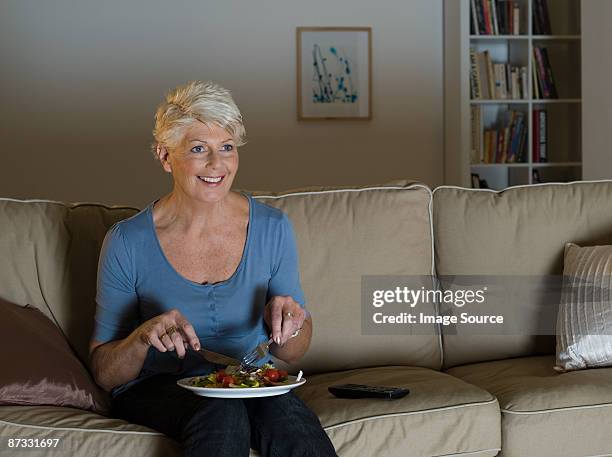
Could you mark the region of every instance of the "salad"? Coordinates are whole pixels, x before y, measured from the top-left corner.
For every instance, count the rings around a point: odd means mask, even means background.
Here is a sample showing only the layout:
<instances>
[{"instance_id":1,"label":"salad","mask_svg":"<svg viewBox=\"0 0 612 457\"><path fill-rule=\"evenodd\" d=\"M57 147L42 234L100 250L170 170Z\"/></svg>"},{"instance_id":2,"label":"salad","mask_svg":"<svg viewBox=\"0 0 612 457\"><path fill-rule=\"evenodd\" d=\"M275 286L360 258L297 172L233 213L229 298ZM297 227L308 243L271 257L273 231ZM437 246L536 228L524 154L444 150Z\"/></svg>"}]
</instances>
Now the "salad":
<instances>
[{"instance_id":1,"label":"salad","mask_svg":"<svg viewBox=\"0 0 612 457\"><path fill-rule=\"evenodd\" d=\"M191 380L191 384L196 387L213 388L250 388L265 387L283 385L288 381L288 371L276 369L272 364L266 364L255 371L245 371L236 366L229 366L225 369L215 371L205 376L199 376L195 377Z\"/></svg>"}]
</instances>

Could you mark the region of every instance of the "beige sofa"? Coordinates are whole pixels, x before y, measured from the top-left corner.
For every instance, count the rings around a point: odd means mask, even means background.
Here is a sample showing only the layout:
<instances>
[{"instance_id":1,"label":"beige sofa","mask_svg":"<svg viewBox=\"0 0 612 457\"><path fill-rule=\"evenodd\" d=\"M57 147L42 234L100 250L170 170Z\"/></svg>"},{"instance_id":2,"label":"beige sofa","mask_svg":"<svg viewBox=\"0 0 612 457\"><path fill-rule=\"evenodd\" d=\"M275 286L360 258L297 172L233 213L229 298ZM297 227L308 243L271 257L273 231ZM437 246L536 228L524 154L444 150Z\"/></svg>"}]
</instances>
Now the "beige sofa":
<instances>
[{"instance_id":1,"label":"beige sofa","mask_svg":"<svg viewBox=\"0 0 612 457\"><path fill-rule=\"evenodd\" d=\"M571 240L580 244L612 244L612 182L584 182L517 187L498 192L447 187L431 189L419 184L400 182L376 187L341 189L314 189L276 194L256 193L257 198L288 213L293 222L299 246L302 282L316 328L311 349L299 365L309 381L297 392L318 415L340 456L449 456L562 457L612 455L612 368L558 374L554 370L554 336L449 334L432 325L431 331L412 335L364 335L361 326L361 280L363 275L516 275L561 275L564 243ZM134 214L139 209L97 204L2 199L0 203L0 258L4 259L0 273L0 297L18 304L32 303L58 324L80 359L85 360L92 327L97 259L103 236L112 223ZM44 406L1 406L0 411L0 436L62 438L65 455L84 456L96 455L165 456L180 455L180 447L166 436L144 427L72 408ZM398 401L340 400L328 395L327 386L347 382L408 386L412 394Z\"/></svg>"}]
</instances>

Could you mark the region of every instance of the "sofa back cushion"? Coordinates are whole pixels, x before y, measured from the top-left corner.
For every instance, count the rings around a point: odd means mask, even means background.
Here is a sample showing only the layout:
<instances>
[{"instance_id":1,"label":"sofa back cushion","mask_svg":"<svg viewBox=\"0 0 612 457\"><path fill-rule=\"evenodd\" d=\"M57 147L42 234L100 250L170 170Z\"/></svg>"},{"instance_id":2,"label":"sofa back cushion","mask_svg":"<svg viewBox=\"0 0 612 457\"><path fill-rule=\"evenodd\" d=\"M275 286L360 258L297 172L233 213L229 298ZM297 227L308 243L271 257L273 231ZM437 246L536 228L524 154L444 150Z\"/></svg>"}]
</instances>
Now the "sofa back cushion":
<instances>
[{"instance_id":1,"label":"sofa back cushion","mask_svg":"<svg viewBox=\"0 0 612 457\"><path fill-rule=\"evenodd\" d=\"M612 244L612 181L592 182L559 183L531 186L518 186L498 192L444 186L436 188L433 193L433 209L436 271L443 279L457 275L483 275L543 277L549 275L562 276L564 247L566 242L574 242L583 245ZM553 335L497 335L452 334L443 326L444 366L449 367L468 363L545 353L552 354L555 350L555 339ZM524 293L527 302L520 304L520 317L527 325L543 317L540 304L546 302L546 288L535 288ZM554 330L554 315L551 325Z\"/></svg>"},{"instance_id":2,"label":"sofa back cushion","mask_svg":"<svg viewBox=\"0 0 612 457\"><path fill-rule=\"evenodd\" d=\"M101 243L108 228L115 222L130 216L138 209L126 207L108 207L100 204L78 203L73 204L40 200L23 201L10 199L0 199L0 257L2 261L0 268L0 298L23 306L30 304L38 309L61 329L72 348L83 362L87 361L89 340L93 327L97 264Z\"/></svg>"},{"instance_id":3,"label":"sofa back cushion","mask_svg":"<svg viewBox=\"0 0 612 457\"><path fill-rule=\"evenodd\" d=\"M414 365L439 369L441 365L440 336L432 324L430 331L420 335L363 335L361 328L361 275L432 275L433 260L430 212L431 191L425 186L403 181L382 186L359 188L321 188L279 193L253 192L256 198L287 213L292 222L298 245L302 286L314 321L313 342L306 356L296 367L309 373L381 365ZM13 303L33 305L58 325L81 360L86 362L95 311L96 273L101 243L111 225L138 212L138 208L116 207L86 203L68 203L3 199L0 203L0 256L5 260L0 270L0 297Z\"/></svg>"},{"instance_id":4,"label":"sofa back cushion","mask_svg":"<svg viewBox=\"0 0 612 457\"><path fill-rule=\"evenodd\" d=\"M296 367L304 370L308 373L385 365L414 365L439 369L441 365L440 341L434 325L421 335L363 335L361 323L361 280L363 275L432 275L432 246L430 213L431 191L424 186L401 182L378 187L331 189L316 188L273 194L253 194L262 202L278 208L287 213L293 225L298 246L302 287L306 298L306 305L313 317L314 332L311 346L307 354Z\"/></svg>"}]
</instances>

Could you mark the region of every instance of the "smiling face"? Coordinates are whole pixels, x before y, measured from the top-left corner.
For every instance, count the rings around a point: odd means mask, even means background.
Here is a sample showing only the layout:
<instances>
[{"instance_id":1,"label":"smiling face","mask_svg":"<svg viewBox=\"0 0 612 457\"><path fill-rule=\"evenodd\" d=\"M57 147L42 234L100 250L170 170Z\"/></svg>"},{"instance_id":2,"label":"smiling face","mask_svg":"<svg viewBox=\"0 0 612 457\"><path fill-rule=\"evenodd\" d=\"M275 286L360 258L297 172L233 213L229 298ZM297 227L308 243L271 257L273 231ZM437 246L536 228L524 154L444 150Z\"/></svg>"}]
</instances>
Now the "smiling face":
<instances>
[{"instance_id":1,"label":"smiling face","mask_svg":"<svg viewBox=\"0 0 612 457\"><path fill-rule=\"evenodd\" d=\"M201 122L194 122L191 126L186 128L182 140L175 148L163 149L160 153L160 160L165 171L172 173L174 180L175 189L185 196L197 200L210 203L217 202L225 198L228 194L238 169L239 160L235 141L227 131L215 124L205 124Z\"/></svg>"}]
</instances>

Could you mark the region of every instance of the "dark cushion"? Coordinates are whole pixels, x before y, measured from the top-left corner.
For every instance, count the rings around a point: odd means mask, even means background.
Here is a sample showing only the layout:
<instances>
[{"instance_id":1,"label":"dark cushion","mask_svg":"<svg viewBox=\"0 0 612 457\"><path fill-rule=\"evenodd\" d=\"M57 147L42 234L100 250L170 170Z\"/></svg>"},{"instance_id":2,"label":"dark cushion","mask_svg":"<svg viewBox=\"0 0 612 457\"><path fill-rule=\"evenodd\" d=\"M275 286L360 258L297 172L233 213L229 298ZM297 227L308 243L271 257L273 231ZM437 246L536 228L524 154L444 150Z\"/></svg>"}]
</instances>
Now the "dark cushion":
<instances>
[{"instance_id":1,"label":"dark cushion","mask_svg":"<svg viewBox=\"0 0 612 457\"><path fill-rule=\"evenodd\" d=\"M73 407L108 415L110 408L110 396L97 386L88 372L75 355L58 327L37 309L28 305L19 306L0 299L0 376L0 405L49 405Z\"/></svg>"}]
</instances>

